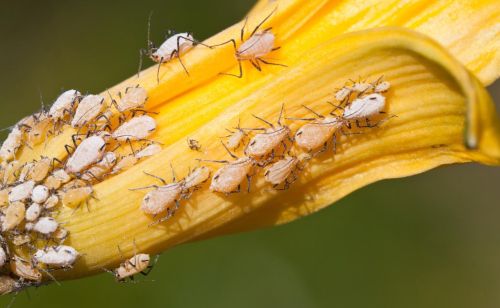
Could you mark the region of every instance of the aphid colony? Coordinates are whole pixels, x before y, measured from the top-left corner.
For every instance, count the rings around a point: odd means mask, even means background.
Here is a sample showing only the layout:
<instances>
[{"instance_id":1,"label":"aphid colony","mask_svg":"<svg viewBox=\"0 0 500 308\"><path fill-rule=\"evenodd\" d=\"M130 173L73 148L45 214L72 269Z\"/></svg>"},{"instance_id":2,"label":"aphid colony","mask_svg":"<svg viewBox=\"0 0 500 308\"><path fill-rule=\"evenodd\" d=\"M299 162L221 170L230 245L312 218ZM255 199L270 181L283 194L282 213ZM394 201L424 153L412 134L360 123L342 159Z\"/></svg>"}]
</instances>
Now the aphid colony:
<instances>
[{"instance_id":1,"label":"aphid colony","mask_svg":"<svg viewBox=\"0 0 500 308\"><path fill-rule=\"evenodd\" d=\"M156 122L144 109L148 98L146 90L139 86L126 88L124 93L118 93L116 100L98 95L82 95L79 91L71 90L62 93L48 110L43 109L39 112L22 120L13 127L9 135L0 148L0 157L2 161L0 165L0 287L2 294L20 291L23 287L41 285L45 277L51 279L53 271L71 269L80 254L72 247L64 244L69 232L64 227L64 223L56 221L53 214L62 206L76 209L93 197L94 191L92 185L135 165L142 159L156 154L161 151L161 145L149 139L156 129ZM72 127L77 131L65 147L67 154L64 159L44 157L23 164L16 159L25 144L28 148L46 141L51 137L59 134L67 127ZM143 258L139 261L144 264Z\"/></svg>"},{"instance_id":2,"label":"aphid colony","mask_svg":"<svg viewBox=\"0 0 500 308\"><path fill-rule=\"evenodd\" d=\"M198 160L203 163L220 163L224 165L214 171L209 188L212 192L227 194L239 193L246 179L248 193L251 187L251 178L257 174L259 169L264 169L264 180L278 190L286 190L298 178L298 174L312 158L327 150L329 144L333 144L333 151L336 152L337 134L347 135L343 130L355 127L359 130L351 134L364 133L363 129L377 127L389 117L379 119L378 114L384 114L386 100L384 94L389 88L391 84L380 79L372 83L362 82L354 82L347 84L335 93L337 104L329 103L333 109L328 116L324 116L305 106L304 107L315 116L310 118L287 118L289 119L308 122L299 127L294 135L289 127L283 123L284 104L275 124L255 115L252 116L263 122L267 127L241 128L239 123L221 143L227 152L234 160ZM140 206L141 210L155 219L155 224L168 220L177 212L182 201L187 199L210 177L212 170L206 166L200 166L191 171L184 179L178 180L172 168L172 182L168 183L163 178L144 172L158 180L163 184L130 189L134 190L153 189L144 196ZM231 152L244 144L244 139L249 139L243 150L243 156L239 157ZM188 138L188 146L192 149L191 145ZM349 93L343 93L349 88Z\"/></svg>"}]
</instances>

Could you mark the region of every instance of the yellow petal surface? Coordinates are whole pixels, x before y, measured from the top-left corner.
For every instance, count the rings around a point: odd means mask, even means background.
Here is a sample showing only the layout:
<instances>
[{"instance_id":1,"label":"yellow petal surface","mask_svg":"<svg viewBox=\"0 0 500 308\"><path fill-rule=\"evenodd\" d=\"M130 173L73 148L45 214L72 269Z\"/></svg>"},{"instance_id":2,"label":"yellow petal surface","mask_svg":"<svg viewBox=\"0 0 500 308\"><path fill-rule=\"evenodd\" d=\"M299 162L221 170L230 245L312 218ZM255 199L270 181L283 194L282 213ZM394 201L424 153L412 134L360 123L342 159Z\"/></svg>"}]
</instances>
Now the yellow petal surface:
<instances>
[{"instance_id":1,"label":"yellow petal surface","mask_svg":"<svg viewBox=\"0 0 500 308\"><path fill-rule=\"evenodd\" d=\"M296 16L309 18L289 19L284 27L293 28L300 23L300 38L296 39L298 49L304 42L304 38L314 38L315 43L327 41L334 35L371 28L386 26L396 26L405 27L422 33L436 40L478 77L485 85L489 85L500 76L500 2L495 0L475 1L462 0L452 1L410 0L405 1L397 0L380 1L376 0L284 0L276 1L260 0L249 15L267 11L271 8L276 6L283 10L290 8L303 11L302 16L296 12Z\"/></svg>"},{"instance_id":2,"label":"yellow petal surface","mask_svg":"<svg viewBox=\"0 0 500 308\"><path fill-rule=\"evenodd\" d=\"M59 278L75 278L100 272L104 268L112 268L123 261L117 249L119 245L126 258L137 252L133 241L141 252L158 253L177 244L211 236L283 223L317 211L356 189L378 180L411 175L445 164L475 161L493 165L500 164L500 128L491 99L480 84L463 66L432 40L408 30L389 28L350 33L326 42L310 50L290 51L295 42L285 41L280 56L290 68L265 68L266 73L259 73L245 65L245 79L216 75L232 58L231 49L210 50L196 49L184 58L192 76L188 78L176 62L162 66L161 83L156 86L156 67L143 72L139 80L134 78L124 83L139 82L150 91L152 109L157 112L159 131L152 137L165 145L161 153L95 186L97 201L89 201L89 212L83 207L74 214L72 209L63 209L57 218L70 232L69 244L84 254L71 271L53 272ZM186 201L173 219L151 227L152 218L143 214L139 207L146 191L132 191L128 189L155 184L154 180L142 172L146 171L170 180L169 163L173 165L179 177L185 177L189 168L198 165L196 159L230 159L219 142L226 128L235 127L240 119L243 127L263 127L251 114L275 121L284 102L286 117L310 117L301 104L327 115L332 107L324 102L331 100L334 91L348 80L362 78L374 80L382 76L393 84L387 95L388 112L398 116L387 121L379 128L372 128L362 134L340 137L337 153L327 152L312 160L288 191L276 191L264 183L262 170L253 177L252 193L240 193L227 196L209 192L206 185ZM70 134L69 130L44 146L59 151ZM189 136L202 144L202 152L190 151L185 141ZM210 40L221 41L236 34L240 29L236 26ZM41 149L23 152L22 159L27 160ZM293 131L304 122L287 121ZM277 21L287 20L290 14L277 14ZM214 170L221 165L202 163ZM471 143L476 149L468 149L466 143Z\"/></svg>"}]
</instances>

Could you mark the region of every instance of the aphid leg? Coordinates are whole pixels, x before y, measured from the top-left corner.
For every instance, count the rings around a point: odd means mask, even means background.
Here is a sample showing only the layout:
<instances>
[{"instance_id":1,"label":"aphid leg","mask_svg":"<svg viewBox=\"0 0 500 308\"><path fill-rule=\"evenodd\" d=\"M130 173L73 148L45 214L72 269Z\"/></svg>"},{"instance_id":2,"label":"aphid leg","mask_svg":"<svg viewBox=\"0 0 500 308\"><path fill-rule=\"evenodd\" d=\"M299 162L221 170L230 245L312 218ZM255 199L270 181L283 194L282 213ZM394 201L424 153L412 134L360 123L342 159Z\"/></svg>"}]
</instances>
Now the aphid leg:
<instances>
[{"instance_id":1,"label":"aphid leg","mask_svg":"<svg viewBox=\"0 0 500 308\"><path fill-rule=\"evenodd\" d=\"M269 60L265 60L261 58L256 58L256 61L259 61L267 65L271 65L284 67L288 67L287 65L279 63L271 62Z\"/></svg>"},{"instance_id":2,"label":"aphid leg","mask_svg":"<svg viewBox=\"0 0 500 308\"><path fill-rule=\"evenodd\" d=\"M268 121L253 114L252 115L252 116L262 121L268 125L272 128L274 128L274 125Z\"/></svg>"},{"instance_id":3,"label":"aphid leg","mask_svg":"<svg viewBox=\"0 0 500 308\"><path fill-rule=\"evenodd\" d=\"M158 63L157 76L157 81L158 85L160 82L159 73L160 75L160 69L162 64L164 60L163 57L162 57Z\"/></svg>"},{"instance_id":4,"label":"aphid leg","mask_svg":"<svg viewBox=\"0 0 500 308\"><path fill-rule=\"evenodd\" d=\"M159 259L160 255L157 255L154 260L152 264L147 267L146 271L139 272L141 273L141 274L145 276L149 275L152 270L157 263Z\"/></svg>"},{"instance_id":5,"label":"aphid leg","mask_svg":"<svg viewBox=\"0 0 500 308\"><path fill-rule=\"evenodd\" d=\"M331 102L327 101L326 103L327 103L333 106L335 108L328 114L335 116L336 116L335 111L339 110L339 109L343 111L344 111L344 109L341 105L337 105Z\"/></svg>"},{"instance_id":6,"label":"aphid leg","mask_svg":"<svg viewBox=\"0 0 500 308\"><path fill-rule=\"evenodd\" d=\"M158 176L151 174L147 172L143 171L146 175L150 176L158 180L164 184L162 185L167 185L167 182L162 178Z\"/></svg>"},{"instance_id":7,"label":"aphid leg","mask_svg":"<svg viewBox=\"0 0 500 308\"><path fill-rule=\"evenodd\" d=\"M259 62L253 61L251 58L249 61L258 71L262 71L262 70L259 64L257 63Z\"/></svg>"},{"instance_id":8,"label":"aphid leg","mask_svg":"<svg viewBox=\"0 0 500 308\"><path fill-rule=\"evenodd\" d=\"M221 143L227 152L232 158L237 159L239 158L229 150L225 144L221 141Z\"/></svg>"},{"instance_id":9,"label":"aphid leg","mask_svg":"<svg viewBox=\"0 0 500 308\"><path fill-rule=\"evenodd\" d=\"M237 78L241 78L243 77L243 73L242 62L241 60L237 60L239 69L239 73L238 75L229 73L220 73L218 74L223 75L232 76Z\"/></svg>"},{"instance_id":10,"label":"aphid leg","mask_svg":"<svg viewBox=\"0 0 500 308\"><path fill-rule=\"evenodd\" d=\"M70 145L65 145L64 147L68 155L70 155L73 153L71 152L75 150L75 148L74 148ZM69 150L71 149L72 151Z\"/></svg>"}]
</instances>

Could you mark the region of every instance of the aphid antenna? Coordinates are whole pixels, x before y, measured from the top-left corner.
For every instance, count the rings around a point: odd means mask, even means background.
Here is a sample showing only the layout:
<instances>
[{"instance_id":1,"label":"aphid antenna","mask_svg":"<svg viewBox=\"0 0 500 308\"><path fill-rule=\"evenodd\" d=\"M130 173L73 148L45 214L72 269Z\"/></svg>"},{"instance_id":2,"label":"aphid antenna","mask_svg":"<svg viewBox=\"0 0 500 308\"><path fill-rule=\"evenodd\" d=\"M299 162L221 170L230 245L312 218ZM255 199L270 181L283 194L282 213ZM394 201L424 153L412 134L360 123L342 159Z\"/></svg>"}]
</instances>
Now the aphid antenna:
<instances>
[{"instance_id":1,"label":"aphid antenna","mask_svg":"<svg viewBox=\"0 0 500 308\"><path fill-rule=\"evenodd\" d=\"M274 128L274 125L268 121L264 119L253 114L252 115L252 116L261 121L262 121L268 125L272 128Z\"/></svg>"},{"instance_id":2,"label":"aphid antenna","mask_svg":"<svg viewBox=\"0 0 500 308\"><path fill-rule=\"evenodd\" d=\"M302 108L303 107L309 111L310 112L317 116L318 118L322 119L326 118L325 117L317 112L311 108L307 106L302 104Z\"/></svg>"},{"instance_id":3,"label":"aphid antenna","mask_svg":"<svg viewBox=\"0 0 500 308\"><path fill-rule=\"evenodd\" d=\"M231 162L227 160L212 160L200 159L196 159L197 161L202 162L208 162L217 163L221 163L226 164Z\"/></svg>"},{"instance_id":4,"label":"aphid antenna","mask_svg":"<svg viewBox=\"0 0 500 308\"><path fill-rule=\"evenodd\" d=\"M160 181L163 185L167 185L167 182L162 178L158 176L152 174L145 171L143 171L143 173Z\"/></svg>"},{"instance_id":5,"label":"aphid antenna","mask_svg":"<svg viewBox=\"0 0 500 308\"><path fill-rule=\"evenodd\" d=\"M284 111L284 103L282 103L282 104L278 118L277 122L279 126L282 126L281 121Z\"/></svg>"},{"instance_id":6,"label":"aphid antenna","mask_svg":"<svg viewBox=\"0 0 500 308\"><path fill-rule=\"evenodd\" d=\"M334 113L335 111L341 109L339 110L345 111L345 110L341 105L337 105L329 101L326 101L327 104L329 104L335 108L329 113L329 114L333 116L338 116Z\"/></svg>"},{"instance_id":7,"label":"aphid antenna","mask_svg":"<svg viewBox=\"0 0 500 308\"><path fill-rule=\"evenodd\" d=\"M221 141L221 143L227 152L232 158L237 159L238 159L238 157L228 149L226 145Z\"/></svg>"},{"instance_id":8,"label":"aphid antenna","mask_svg":"<svg viewBox=\"0 0 500 308\"><path fill-rule=\"evenodd\" d=\"M265 17L254 29L250 35L250 37L254 35L265 22L275 13L278 7L277 5L270 13L270 14ZM270 29L269 27L268 29Z\"/></svg>"}]
</instances>

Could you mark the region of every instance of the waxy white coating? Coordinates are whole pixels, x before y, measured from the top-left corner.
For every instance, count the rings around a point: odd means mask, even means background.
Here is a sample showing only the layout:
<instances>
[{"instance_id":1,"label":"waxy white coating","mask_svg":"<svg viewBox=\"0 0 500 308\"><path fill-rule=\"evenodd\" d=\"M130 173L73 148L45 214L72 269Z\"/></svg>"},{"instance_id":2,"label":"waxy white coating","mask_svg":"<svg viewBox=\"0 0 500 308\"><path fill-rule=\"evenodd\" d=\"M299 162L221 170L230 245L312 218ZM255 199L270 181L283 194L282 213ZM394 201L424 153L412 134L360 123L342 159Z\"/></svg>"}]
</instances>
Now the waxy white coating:
<instances>
[{"instance_id":1,"label":"waxy white coating","mask_svg":"<svg viewBox=\"0 0 500 308\"><path fill-rule=\"evenodd\" d=\"M114 271L115 276L117 280L122 280L126 278L137 274L147 269L149 265L150 260L150 256L147 254L138 254L124 262L116 269Z\"/></svg>"},{"instance_id":2,"label":"waxy white coating","mask_svg":"<svg viewBox=\"0 0 500 308\"><path fill-rule=\"evenodd\" d=\"M236 161L228 163L219 169L215 172L211 182L210 189L212 191L224 193L228 194L237 191L241 184L247 177L250 173L254 165L254 161L248 157L244 157L236 160Z\"/></svg>"},{"instance_id":3,"label":"waxy white coating","mask_svg":"<svg viewBox=\"0 0 500 308\"><path fill-rule=\"evenodd\" d=\"M49 190L46 186L42 185L38 185L34 187L31 198L33 202L40 204L45 202L49 196Z\"/></svg>"},{"instance_id":4,"label":"waxy white coating","mask_svg":"<svg viewBox=\"0 0 500 308\"><path fill-rule=\"evenodd\" d=\"M45 202L43 205L45 209L50 209L54 207L59 203L59 199L57 195L51 195Z\"/></svg>"},{"instance_id":5,"label":"waxy white coating","mask_svg":"<svg viewBox=\"0 0 500 308\"><path fill-rule=\"evenodd\" d=\"M54 218L50 217L41 217L33 226L33 230L44 235L48 235L54 232L58 228L58 224L56 220Z\"/></svg>"},{"instance_id":6,"label":"waxy white coating","mask_svg":"<svg viewBox=\"0 0 500 308\"><path fill-rule=\"evenodd\" d=\"M275 36L270 30L258 32L253 35L248 39L241 44L237 50L236 57L240 60L251 60L263 57L269 54L274 48Z\"/></svg>"},{"instance_id":7,"label":"waxy white coating","mask_svg":"<svg viewBox=\"0 0 500 308\"><path fill-rule=\"evenodd\" d=\"M113 152L106 152L102 159L84 173L81 180L89 181L100 180L104 176L109 173L115 164L116 164L117 160L116 154Z\"/></svg>"},{"instance_id":8,"label":"waxy white coating","mask_svg":"<svg viewBox=\"0 0 500 308\"><path fill-rule=\"evenodd\" d=\"M375 115L379 113L384 109L385 105L385 98L382 94L374 93L360 98L355 99L352 103L345 108L343 114L343 118L347 120L360 119L369 117Z\"/></svg>"},{"instance_id":9,"label":"waxy white coating","mask_svg":"<svg viewBox=\"0 0 500 308\"><path fill-rule=\"evenodd\" d=\"M123 112L143 107L148 97L147 91L141 87L132 87L126 89L125 93L118 103L117 101L117 107L118 111Z\"/></svg>"},{"instance_id":10,"label":"waxy white coating","mask_svg":"<svg viewBox=\"0 0 500 308\"><path fill-rule=\"evenodd\" d=\"M171 36L164 41L165 42L150 55L151 59L157 63L162 63L170 61L173 58L178 57L184 54L188 51L193 48L194 44L194 39L191 34L187 33L180 33Z\"/></svg>"},{"instance_id":11,"label":"waxy white coating","mask_svg":"<svg viewBox=\"0 0 500 308\"><path fill-rule=\"evenodd\" d=\"M93 120L99 115L103 108L104 98L99 95L87 95L82 99L77 108L74 115L71 125L74 127L80 127L87 124Z\"/></svg>"},{"instance_id":12,"label":"waxy white coating","mask_svg":"<svg viewBox=\"0 0 500 308\"><path fill-rule=\"evenodd\" d=\"M146 115L142 115L144 116L135 117L128 121L123 124L114 131L112 135L113 138L119 141L134 140L138 140L145 139L151 135L156 129L156 121L151 117Z\"/></svg>"},{"instance_id":13,"label":"waxy white coating","mask_svg":"<svg viewBox=\"0 0 500 308\"><path fill-rule=\"evenodd\" d=\"M172 206L180 199L183 188L180 183L171 183L157 188L147 193L143 199L141 206L141 210L145 213L151 215L157 215L166 211Z\"/></svg>"},{"instance_id":14,"label":"waxy white coating","mask_svg":"<svg viewBox=\"0 0 500 308\"><path fill-rule=\"evenodd\" d=\"M83 140L78 146L75 151L68 160L66 164L66 171L70 173L78 173L82 171L87 168L101 159L104 153L105 145L106 143L102 137L96 136L92 136L88 138Z\"/></svg>"},{"instance_id":15,"label":"waxy white coating","mask_svg":"<svg viewBox=\"0 0 500 308\"><path fill-rule=\"evenodd\" d=\"M0 246L0 267L3 267L7 261L7 255L3 247Z\"/></svg>"},{"instance_id":16,"label":"waxy white coating","mask_svg":"<svg viewBox=\"0 0 500 308\"><path fill-rule=\"evenodd\" d=\"M204 166L200 167L198 167L191 171L185 179L184 178L183 184L183 188L187 190L194 188L200 185L206 181L210 176L210 169Z\"/></svg>"},{"instance_id":17,"label":"waxy white coating","mask_svg":"<svg viewBox=\"0 0 500 308\"><path fill-rule=\"evenodd\" d=\"M63 118L70 113L73 109L78 97L82 94L76 90L67 90L60 95L53 104L50 109L48 113L49 117L53 118L54 120L58 120Z\"/></svg>"},{"instance_id":18,"label":"waxy white coating","mask_svg":"<svg viewBox=\"0 0 500 308\"><path fill-rule=\"evenodd\" d=\"M270 128L263 133L256 134L249 142L244 152L248 157L256 158L265 156L269 154L289 136L290 130L287 126L280 126L282 127Z\"/></svg>"},{"instance_id":19,"label":"waxy white coating","mask_svg":"<svg viewBox=\"0 0 500 308\"><path fill-rule=\"evenodd\" d=\"M33 257L34 261L48 265L60 268L67 268L72 266L75 262L79 255L76 249L70 246L62 245L57 246L53 246L45 249L40 249L36 251Z\"/></svg>"},{"instance_id":20,"label":"waxy white coating","mask_svg":"<svg viewBox=\"0 0 500 308\"><path fill-rule=\"evenodd\" d=\"M162 147L160 145L156 144L152 144L148 146L136 153L135 156L137 159L141 159L143 158L152 156L158 154L162 149Z\"/></svg>"},{"instance_id":21,"label":"waxy white coating","mask_svg":"<svg viewBox=\"0 0 500 308\"><path fill-rule=\"evenodd\" d=\"M376 85L374 91L378 93L382 93L387 91L389 90L391 85L390 84L388 81L384 81Z\"/></svg>"},{"instance_id":22,"label":"waxy white coating","mask_svg":"<svg viewBox=\"0 0 500 308\"><path fill-rule=\"evenodd\" d=\"M350 87L346 86L344 86L335 93L335 98L336 100L341 102L345 100L352 92L354 90Z\"/></svg>"},{"instance_id":23,"label":"waxy white coating","mask_svg":"<svg viewBox=\"0 0 500 308\"><path fill-rule=\"evenodd\" d=\"M297 146L303 149L308 151L315 150L326 144L333 136L337 130L342 126L342 122L334 118L326 118L318 120L312 123L308 123L299 128L296 133L294 139Z\"/></svg>"},{"instance_id":24,"label":"waxy white coating","mask_svg":"<svg viewBox=\"0 0 500 308\"><path fill-rule=\"evenodd\" d=\"M26 200L30 198L32 193L35 186L35 182L31 180L30 180L17 185L17 186L13 187L9 194L8 198L10 203L12 203L18 201L22 201Z\"/></svg>"},{"instance_id":25,"label":"waxy white coating","mask_svg":"<svg viewBox=\"0 0 500 308\"><path fill-rule=\"evenodd\" d=\"M238 148L246 134L245 133L242 129L238 129L232 133L228 138L225 143L226 147L230 150L234 150L234 149Z\"/></svg>"},{"instance_id":26,"label":"waxy white coating","mask_svg":"<svg viewBox=\"0 0 500 308\"><path fill-rule=\"evenodd\" d=\"M32 222L38 219L41 213L42 208L41 208L40 204L36 203L32 203L28 208L26 211L25 215L25 219L28 221Z\"/></svg>"},{"instance_id":27,"label":"waxy white coating","mask_svg":"<svg viewBox=\"0 0 500 308\"><path fill-rule=\"evenodd\" d=\"M13 160L17 151L20 147L22 143L23 138L23 134L21 130L19 128L15 127L14 127L5 140L0 148L0 158L4 161L8 161Z\"/></svg>"},{"instance_id":28,"label":"waxy white coating","mask_svg":"<svg viewBox=\"0 0 500 308\"><path fill-rule=\"evenodd\" d=\"M289 156L277 161L269 166L266 170L264 175L266 181L274 185L278 185L285 182L289 177L299 161L298 158Z\"/></svg>"}]
</instances>

